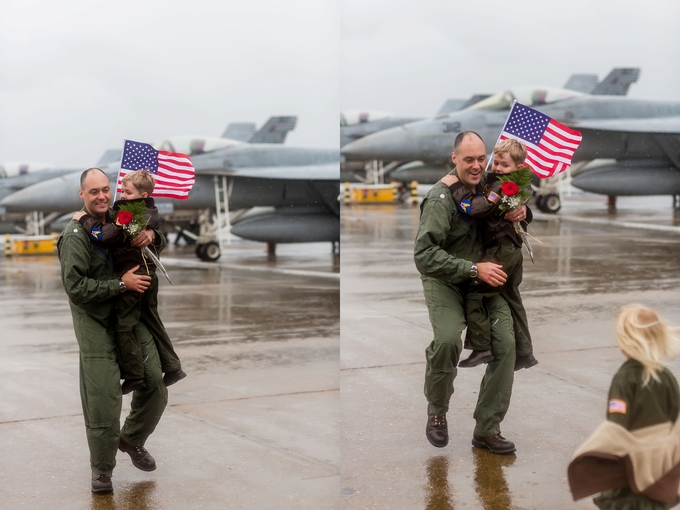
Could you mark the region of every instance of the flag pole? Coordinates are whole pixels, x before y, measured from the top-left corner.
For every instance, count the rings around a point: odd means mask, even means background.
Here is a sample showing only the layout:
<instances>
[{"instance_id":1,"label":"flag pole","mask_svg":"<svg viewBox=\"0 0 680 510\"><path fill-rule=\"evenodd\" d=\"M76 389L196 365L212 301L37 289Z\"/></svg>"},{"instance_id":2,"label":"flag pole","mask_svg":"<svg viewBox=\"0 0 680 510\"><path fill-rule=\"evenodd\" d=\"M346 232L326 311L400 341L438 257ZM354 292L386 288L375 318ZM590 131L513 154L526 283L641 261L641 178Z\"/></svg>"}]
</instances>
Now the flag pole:
<instances>
[{"instance_id":1,"label":"flag pole","mask_svg":"<svg viewBox=\"0 0 680 510\"><path fill-rule=\"evenodd\" d=\"M510 110L505 122L503 126L496 142L494 145L494 149L497 146L501 139L502 134L506 127L509 119L515 106L516 103L517 105L517 100L515 99ZM493 149L492 151L485 172L488 172L489 167L492 165L493 159Z\"/></svg>"},{"instance_id":2,"label":"flag pole","mask_svg":"<svg viewBox=\"0 0 680 510\"><path fill-rule=\"evenodd\" d=\"M114 189L113 202L115 202L117 198L118 188L118 182L120 178L122 166L122 155L119 164L119 170L116 179L115 187ZM128 140L124 139L124 144L123 155L125 151L125 146L127 141Z\"/></svg>"}]
</instances>

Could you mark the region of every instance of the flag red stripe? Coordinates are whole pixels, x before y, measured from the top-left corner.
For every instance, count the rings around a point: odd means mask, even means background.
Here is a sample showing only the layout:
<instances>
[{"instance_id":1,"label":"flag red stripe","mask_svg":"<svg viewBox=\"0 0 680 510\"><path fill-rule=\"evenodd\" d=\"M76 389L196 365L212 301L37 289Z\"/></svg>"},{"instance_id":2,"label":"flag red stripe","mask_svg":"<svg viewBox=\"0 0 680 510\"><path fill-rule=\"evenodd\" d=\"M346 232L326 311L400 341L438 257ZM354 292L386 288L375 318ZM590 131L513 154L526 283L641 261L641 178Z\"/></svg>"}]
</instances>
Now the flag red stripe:
<instances>
[{"instance_id":1,"label":"flag red stripe","mask_svg":"<svg viewBox=\"0 0 680 510\"><path fill-rule=\"evenodd\" d=\"M186 154L164 151L155 151L156 159L158 166L157 174L152 174L155 182L155 189L151 196L158 197L164 197L180 199L187 199L189 192L195 182L195 171L190 159ZM125 152L130 146L131 150L139 150L138 147L146 147L150 150L152 149L151 145L125 140L123 159L125 161ZM117 184L117 192L120 192L122 178L135 170L121 168L119 174Z\"/></svg>"},{"instance_id":2,"label":"flag red stripe","mask_svg":"<svg viewBox=\"0 0 680 510\"><path fill-rule=\"evenodd\" d=\"M534 173L543 179L552 176L568 168L571 164L571 160L582 139L581 133L554 120L550 119L542 136L536 145L520 137L506 132L505 127L510 121L519 104L515 103L507 119L499 140L511 138L515 139L525 144L527 151L526 161ZM520 105L528 110L533 109Z\"/></svg>"}]
</instances>

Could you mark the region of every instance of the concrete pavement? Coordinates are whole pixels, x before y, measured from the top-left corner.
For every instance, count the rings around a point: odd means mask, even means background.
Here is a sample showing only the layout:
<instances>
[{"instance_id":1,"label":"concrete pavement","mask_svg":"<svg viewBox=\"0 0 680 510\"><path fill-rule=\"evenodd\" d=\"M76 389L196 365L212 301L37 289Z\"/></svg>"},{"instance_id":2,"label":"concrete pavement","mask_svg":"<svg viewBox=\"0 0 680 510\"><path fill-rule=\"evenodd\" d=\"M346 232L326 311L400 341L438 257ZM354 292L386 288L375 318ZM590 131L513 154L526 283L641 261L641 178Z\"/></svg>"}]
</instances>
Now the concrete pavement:
<instances>
[{"instance_id":1,"label":"concrete pavement","mask_svg":"<svg viewBox=\"0 0 680 510\"><path fill-rule=\"evenodd\" d=\"M350 206L342 210L341 352L341 494L341 509L554 509L595 508L589 499L573 502L567 485L566 469L573 452L605 417L607 390L612 377L624 359L616 345L614 321L619 306L633 302L645 303L676 324L680 323L680 228L670 206L670 197L619 198L617 215L608 215L604 197L585 195L568 198L558 217L538 214L533 226L535 265L525 256L523 294L539 364L533 368L516 372L511 407L502 426L502 434L516 443L517 453L502 457L472 447L473 411L484 368L459 369L448 419L451 443L443 449L434 448L425 439L426 403L423 393L424 349L433 338L418 274L413 263L412 248L418 221L418 209L410 206ZM613 221L641 223L640 228L621 227ZM673 227L665 231L652 230L657 224ZM669 366L680 375L679 360Z\"/></svg>"},{"instance_id":2,"label":"concrete pavement","mask_svg":"<svg viewBox=\"0 0 680 510\"><path fill-rule=\"evenodd\" d=\"M339 371L339 270L337 257L330 254L330 244L279 246L276 260L268 260L263 244L237 243L215 264L196 261L190 248L171 248L163 259L173 281L172 287L160 276L160 312L189 377L169 388L169 406L146 446L159 466L148 474L133 467L128 456L119 452L113 478L113 495L91 495L89 460L78 388L78 352L66 296L60 282L57 257L0 258L0 421L0 508L60 509L327 508L337 504L339 489ZM131 403L129 394L123 401L125 417Z\"/></svg>"}]
</instances>

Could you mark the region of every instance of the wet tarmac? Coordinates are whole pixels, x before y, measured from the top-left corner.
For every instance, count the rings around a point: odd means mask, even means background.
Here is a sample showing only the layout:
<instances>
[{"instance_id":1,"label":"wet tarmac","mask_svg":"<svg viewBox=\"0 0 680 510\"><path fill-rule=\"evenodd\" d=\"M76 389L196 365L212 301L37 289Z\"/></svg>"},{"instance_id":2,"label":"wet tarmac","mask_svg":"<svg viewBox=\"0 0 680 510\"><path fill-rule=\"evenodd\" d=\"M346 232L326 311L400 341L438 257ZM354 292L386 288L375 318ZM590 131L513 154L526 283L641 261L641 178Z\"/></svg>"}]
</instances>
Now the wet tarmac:
<instances>
[{"instance_id":1,"label":"wet tarmac","mask_svg":"<svg viewBox=\"0 0 680 510\"><path fill-rule=\"evenodd\" d=\"M579 195L566 198L558 216L537 214L533 225L535 264L525 256L523 295L530 322L538 366L516 372L511 407L502 425L502 434L517 444L517 454L502 456L472 448L473 411L484 367L459 370L448 419L451 442L443 449L434 448L425 439L426 403L423 395L424 349L433 338L419 278L411 257L418 220L418 208L405 205L352 205L342 210L341 358L341 509L484 509L488 510L596 508L589 498L573 503L565 475L571 455L605 417L607 390L612 377L624 359L616 345L614 318L620 306L636 301L651 307L680 326L680 222L672 210L670 197L619 197L617 213L608 213L605 196ZM676 376L680 375L680 359L669 364Z\"/></svg>"},{"instance_id":2,"label":"wet tarmac","mask_svg":"<svg viewBox=\"0 0 680 510\"><path fill-rule=\"evenodd\" d=\"M66 296L60 282L57 256L0 258L0 451L0 508L57 509L137 509L252 508L313 509L337 507L339 496L339 257L331 254L330 244L279 245L275 261L268 258L263 244L241 242L231 246L217 263L199 262L188 247L170 248L163 259L174 285L160 277L159 310L189 377L169 388L169 406L146 446L158 462L156 471L149 473L134 469L127 455L119 452L113 478L113 495L91 495L89 460L78 388L78 352ZM130 396L123 397L124 417L129 409Z\"/></svg>"}]
</instances>

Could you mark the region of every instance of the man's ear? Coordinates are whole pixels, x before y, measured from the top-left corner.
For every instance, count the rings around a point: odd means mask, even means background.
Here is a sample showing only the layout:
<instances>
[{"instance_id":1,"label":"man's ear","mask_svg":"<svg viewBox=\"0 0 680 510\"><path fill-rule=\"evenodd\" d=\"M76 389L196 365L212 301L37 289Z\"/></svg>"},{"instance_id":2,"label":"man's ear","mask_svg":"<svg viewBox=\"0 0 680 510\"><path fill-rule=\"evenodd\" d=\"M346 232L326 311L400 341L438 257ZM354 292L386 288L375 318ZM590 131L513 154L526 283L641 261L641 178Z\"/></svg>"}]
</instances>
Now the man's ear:
<instances>
[{"instance_id":1,"label":"man's ear","mask_svg":"<svg viewBox=\"0 0 680 510\"><path fill-rule=\"evenodd\" d=\"M451 159L454 165L457 165L456 156L455 152L452 152L451 155Z\"/></svg>"}]
</instances>

